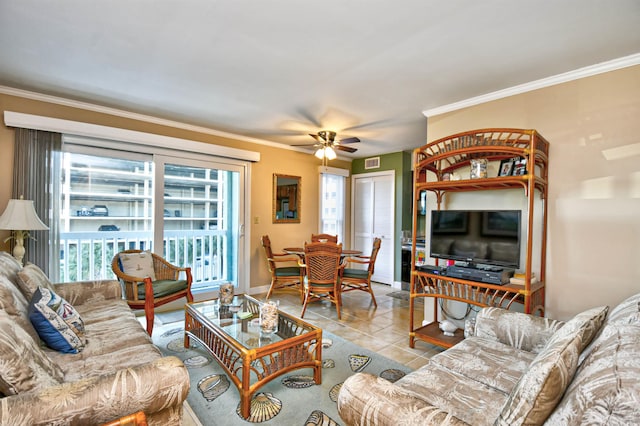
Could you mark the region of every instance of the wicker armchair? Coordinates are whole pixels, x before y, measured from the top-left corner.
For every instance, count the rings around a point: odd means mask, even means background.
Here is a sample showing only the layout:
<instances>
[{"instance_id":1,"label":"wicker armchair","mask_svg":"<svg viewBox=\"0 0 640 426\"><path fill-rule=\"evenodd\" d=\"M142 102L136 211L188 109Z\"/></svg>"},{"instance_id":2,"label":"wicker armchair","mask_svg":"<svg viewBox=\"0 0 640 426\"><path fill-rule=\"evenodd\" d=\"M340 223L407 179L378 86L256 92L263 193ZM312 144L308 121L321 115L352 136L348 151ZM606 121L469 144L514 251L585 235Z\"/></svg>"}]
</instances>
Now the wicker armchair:
<instances>
[{"instance_id":1,"label":"wicker armchair","mask_svg":"<svg viewBox=\"0 0 640 426\"><path fill-rule=\"evenodd\" d=\"M149 276L139 276L129 275L124 272L121 257L130 254L139 254L144 252L140 250L125 250L115 255L112 261L112 269L114 273L124 286L124 293L129 306L133 309L144 309L146 318L146 328L148 335L152 335L155 314L154 313L155 308L186 296L188 302L193 302L193 297L191 291L192 279L190 267L178 267L173 265L154 253L150 253L152 257L153 271L155 275L155 281ZM185 272L186 279L180 279L180 272Z\"/></svg>"},{"instance_id":2,"label":"wicker armchair","mask_svg":"<svg viewBox=\"0 0 640 426\"><path fill-rule=\"evenodd\" d=\"M305 244L304 264L300 265L305 268L306 272L304 280L304 288L305 292L301 317L303 318L309 302L321 299L327 299L336 305L338 319L341 319L341 298L339 277L343 266L341 262L342 252L342 244L338 244L330 242L315 242Z\"/></svg>"},{"instance_id":3,"label":"wicker armchair","mask_svg":"<svg viewBox=\"0 0 640 426\"><path fill-rule=\"evenodd\" d=\"M377 307L377 303L371 285L371 278L374 272L375 263L381 243L381 238L374 238L372 251L370 256L357 256L347 257L345 260L346 265L341 272L341 292L347 292L355 290L360 290L370 293L374 306ZM366 266L363 268L348 268L352 264Z\"/></svg>"},{"instance_id":4,"label":"wicker armchair","mask_svg":"<svg viewBox=\"0 0 640 426\"><path fill-rule=\"evenodd\" d=\"M298 257L294 255L290 255L285 253L274 253L272 249L270 239L268 235L263 235L261 241L266 256L268 268L271 274L271 282L265 299L269 299L275 289L297 286L299 290L302 303L304 295L302 286L304 271L298 264Z\"/></svg>"},{"instance_id":5,"label":"wicker armchair","mask_svg":"<svg viewBox=\"0 0 640 426\"><path fill-rule=\"evenodd\" d=\"M336 243L338 242L338 236L336 235L323 233L321 234L312 234L311 237L311 242L326 242L324 241Z\"/></svg>"}]
</instances>

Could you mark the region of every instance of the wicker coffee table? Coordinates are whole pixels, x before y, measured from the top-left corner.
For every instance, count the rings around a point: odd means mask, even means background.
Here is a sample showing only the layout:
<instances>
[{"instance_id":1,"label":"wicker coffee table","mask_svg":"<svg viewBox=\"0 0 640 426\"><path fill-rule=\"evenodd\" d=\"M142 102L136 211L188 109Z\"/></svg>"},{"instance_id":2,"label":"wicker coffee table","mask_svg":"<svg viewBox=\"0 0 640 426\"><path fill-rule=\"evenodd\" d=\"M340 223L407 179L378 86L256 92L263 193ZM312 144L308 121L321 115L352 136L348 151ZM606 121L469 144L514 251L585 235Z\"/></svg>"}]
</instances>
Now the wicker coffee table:
<instances>
[{"instance_id":1,"label":"wicker coffee table","mask_svg":"<svg viewBox=\"0 0 640 426\"><path fill-rule=\"evenodd\" d=\"M201 342L224 368L239 390L240 396L240 414L245 418L249 417L251 398L255 391L274 378L295 369L306 368L314 368L314 382L321 385L321 368L322 330L297 318L278 310L278 330L274 333L268 334L262 333L258 323L260 302L247 295L237 295L230 305L220 305L217 300L189 303L185 305L185 330L184 347L189 348L191 338ZM250 313L243 318L243 313Z\"/></svg>"}]
</instances>

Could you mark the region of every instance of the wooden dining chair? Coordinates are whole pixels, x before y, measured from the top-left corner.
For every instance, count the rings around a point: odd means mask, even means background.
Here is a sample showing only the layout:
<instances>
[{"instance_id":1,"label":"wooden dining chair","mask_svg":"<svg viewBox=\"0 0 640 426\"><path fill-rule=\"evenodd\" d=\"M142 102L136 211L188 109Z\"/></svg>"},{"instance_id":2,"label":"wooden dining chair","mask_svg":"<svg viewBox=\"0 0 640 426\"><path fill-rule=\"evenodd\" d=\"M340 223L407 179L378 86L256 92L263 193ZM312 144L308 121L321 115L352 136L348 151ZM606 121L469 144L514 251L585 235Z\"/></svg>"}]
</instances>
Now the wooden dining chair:
<instances>
[{"instance_id":1,"label":"wooden dining chair","mask_svg":"<svg viewBox=\"0 0 640 426\"><path fill-rule=\"evenodd\" d=\"M340 284L339 279L342 266L341 260L342 254L342 244L330 242L314 242L310 243L305 243L304 263L300 265L305 267L303 308L301 314L301 318L303 318L307 307L310 302L317 300L326 299L336 305L338 319L341 319L341 307Z\"/></svg>"},{"instance_id":2,"label":"wooden dining chair","mask_svg":"<svg viewBox=\"0 0 640 426\"><path fill-rule=\"evenodd\" d=\"M153 329L155 313L154 308L179 299L185 297L189 303L193 302L193 297L191 292L192 276L190 267L180 267L173 265L160 256L150 252L139 250L125 250L115 255L112 261L112 271L124 286L124 291L127 302L132 309L144 309L146 318L146 326L147 332L151 337ZM186 275L183 280L180 276L182 271Z\"/></svg>"},{"instance_id":3,"label":"wooden dining chair","mask_svg":"<svg viewBox=\"0 0 640 426\"><path fill-rule=\"evenodd\" d=\"M304 268L298 264L299 257L285 253L274 253L272 249L270 239L268 235L261 236L261 242L266 256L268 268L271 275L271 281L266 298L268 300L275 289L297 286L300 293L301 303L304 299L304 291L302 285L304 272Z\"/></svg>"},{"instance_id":4,"label":"wooden dining chair","mask_svg":"<svg viewBox=\"0 0 640 426\"><path fill-rule=\"evenodd\" d=\"M371 285L371 278L374 272L376 258L381 244L381 238L375 238L373 242L373 248L370 256L359 255L345 258L345 266L341 271L341 293L357 290L364 291L370 293L374 306L378 306ZM361 267L354 267L348 268L352 265Z\"/></svg>"},{"instance_id":5,"label":"wooden dining chair","mask_svg":"<svg viewBox=\"0 0 640 426\"><path fill-rule=\"evenodd\" d=\"M336 235L322 233L320 234L312 234L311 237L311 242L324 242L325 240L328 242L337 243L338 241L338 236Z\"/></svg>"}]
</instances>

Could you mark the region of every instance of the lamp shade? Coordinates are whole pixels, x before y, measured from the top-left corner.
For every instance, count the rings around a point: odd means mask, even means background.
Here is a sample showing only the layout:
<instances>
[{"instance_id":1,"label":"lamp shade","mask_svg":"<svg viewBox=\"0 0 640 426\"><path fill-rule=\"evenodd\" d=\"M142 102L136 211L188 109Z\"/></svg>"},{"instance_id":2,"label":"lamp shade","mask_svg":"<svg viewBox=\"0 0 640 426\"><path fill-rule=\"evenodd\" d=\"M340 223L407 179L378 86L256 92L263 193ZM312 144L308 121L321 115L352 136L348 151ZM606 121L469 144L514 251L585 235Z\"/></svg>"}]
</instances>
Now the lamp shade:
<instances>
[{"instance_id":1,"label":"lamp shade","mask_svg":"<svg viewBox=\"0 0 640 426\"><path fill-rule=\"evenodd\" d=\"M334 160L337 156L334 150L331 146L323 146L325 147L320 147L314 154L317 158L322 159Z\"/></svg>"},{"instance_id":2,"label":"lamp shade","mask_svg":"<svg viewBox=\"0 0 640 426\"><path fill-rule=\"evenodd\" d=\"M337 156L333 148L329 146L325 148L325 157L329 160L334 160Z\"/></svg>"},{"instance_id":3,"label":"lamp shade","mask_svg":"<svg viewBox=\"0 0 640 426\"><path fill-rule=\"evenodd\" d=\"M4 212L0 218L0 229L5 230L46 230L50 229L40 220L35 210L33 200L15 199L10 199L8 204Z\"/></svg>"}]
</instances>

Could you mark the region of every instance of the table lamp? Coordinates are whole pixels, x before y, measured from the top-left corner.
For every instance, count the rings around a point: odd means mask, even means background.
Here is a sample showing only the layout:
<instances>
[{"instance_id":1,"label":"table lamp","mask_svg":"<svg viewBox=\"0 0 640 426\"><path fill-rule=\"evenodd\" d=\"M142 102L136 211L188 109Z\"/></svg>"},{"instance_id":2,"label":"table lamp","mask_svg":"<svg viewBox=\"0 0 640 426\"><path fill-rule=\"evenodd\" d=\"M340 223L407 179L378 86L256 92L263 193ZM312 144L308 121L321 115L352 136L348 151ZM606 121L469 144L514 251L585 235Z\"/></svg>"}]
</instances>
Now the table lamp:
<instances>
[{"instance_id":1,"label":"table lamp","mask_svg":"<svg viewBox=\"0 0 640 426\"><path fill-rule=\"evenodd\" d=\"M0 218L0 230L13 230L13 235L4 240L6 242L12 238L16 239L13 251L13 256L22 264L23 259L25 252L24 243L24 239L29 237L29 230L47 230L49 229L39 218L35 210L33 200L25 200L21 197L20 199L10 199L8 204L4 212Z\"/></svg>"}]
</instances>

